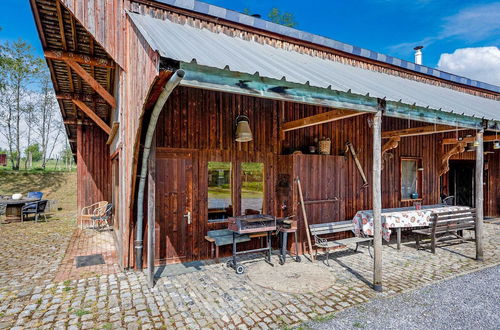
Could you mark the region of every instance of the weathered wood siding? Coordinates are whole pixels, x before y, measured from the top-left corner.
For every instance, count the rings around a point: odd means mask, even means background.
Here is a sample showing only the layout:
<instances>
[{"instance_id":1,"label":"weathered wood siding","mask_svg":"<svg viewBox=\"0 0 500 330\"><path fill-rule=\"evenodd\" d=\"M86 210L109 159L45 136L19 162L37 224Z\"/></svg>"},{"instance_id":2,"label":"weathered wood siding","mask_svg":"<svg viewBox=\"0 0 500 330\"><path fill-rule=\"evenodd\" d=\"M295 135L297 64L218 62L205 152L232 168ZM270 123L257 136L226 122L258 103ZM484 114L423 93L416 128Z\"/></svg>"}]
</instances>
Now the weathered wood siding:
<instances>
[{"instance_id":1,"label":"weathered wood siding","mask_svg":"<svg viewBox=\"0 0 500 330\"><path fill-rule=\"evenodd\" d=\"M100 201L112 201L112 188L111 161L109 155L109 148L106 143L107 139L107 134L99 127L95 126L79 125L77 129L77 201L78 209Z\"/></svg>"},{"instance_id":2,"label":"weathered wood siding","mask_svg":"<svg viewBox=\"0 0 500 330\"><path fill-rule=\"evenodd\" d=\"M278 133L281 123L327 111L332 109L299 104L288 103L190 88L177 88L165 105L157 127L156 138L157 170L165 167L165 160L188 152L192 160L192 182L193 200L199 201L192 206L193 223L189 230L188 254L184 261L210 258L210 244L203 239L208 230L225 228L225 224L207 223L207 162L212 161L230 161L233 165L233 182L239 182L240 162L263 162L265 166L265 202L264 212L279 214L285 200L289 209L285 214L295 214L302 221L301 213L297 206L296 188L293 179L300 176L306 200L326 200L338 197L338 202L311 203L307 207L310 223L347 220L352 218L357 211L371 208L371 188L362 188L363 182L352 157L328 156L280 156L284 151L303 150L317 138L325 136L332 138L332 155L342 155L347 141L353 143L369 182L371 184L371 157L372 149L370 120L371 115L364 115L336 122L306 128L287 133L284 141L280 141ZM441 139L450 136L443 134L422 136L402 138L400 146L392 151L393 157L385 160L383 174L383 208L409 206L414 202L401 201L400 190L400 157L419 157L423 163L422 204L434 204L440 201L440 181L437 175L442 152ZM234 121L238 114L246 114L249 118L254 140L248 143L238 143L234 141ZM157 221L157 247L161 259L166 258L164 236L167 220L160 217ZM389 118L383 118L383 127L385 131L405 128L424 124ZM286 196L279 189L278 184L285 173L292 181L291 194ZM157 209L160 214L167 214L166 206L157 191ZM239 196L238 192L232 197L236 214L241 214ZM305 242L305 233L300 233L301 242ZM250 243L247 247L257 245L257 241ZM221 251L227 254L231 249L226 248ZM298 226L303 232L303 223Z\"/></svg>"}]
</instances>

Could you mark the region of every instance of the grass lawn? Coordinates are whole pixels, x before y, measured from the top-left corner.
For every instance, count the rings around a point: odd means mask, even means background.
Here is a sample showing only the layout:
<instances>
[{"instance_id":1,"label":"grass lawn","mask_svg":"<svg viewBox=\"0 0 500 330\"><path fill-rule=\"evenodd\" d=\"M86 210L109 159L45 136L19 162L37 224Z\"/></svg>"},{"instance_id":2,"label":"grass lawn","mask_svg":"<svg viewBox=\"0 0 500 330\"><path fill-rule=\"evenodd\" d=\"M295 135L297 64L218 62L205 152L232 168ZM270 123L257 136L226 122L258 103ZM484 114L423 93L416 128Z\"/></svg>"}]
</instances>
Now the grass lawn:
<instances>
[{"instance_id":1,"label":"grass lawn","mask_svg":"<svg viewBox=\"0 0 500 330\"><path fill-rule=\"evenodd\" d=\"M66 172L70 171L66 166L61 160L57 161L53 159L48 160L45 170L42 169L42 162L40 161L32 163L32 167L25 171L24 161L25 160L21 159L20 166L20 171L38 172L43 171L49 171ZM3 171L11 171L12 167L9 159L6 166L0 166L0 173ZM76 172L76 164L72 164L71 171Z\"/></svg>"},{"instance_id":2,"label":"grass lawn","mask_svg":"<svg viewBox=\"0 0 500 330\"><path fill-rule=\"evenodd\" d=\"M10 195L16 193L21 193L25 196L30 191L40 191L44 193L43 199L57 200L56 207L62 209L59 211L52 210L61 215L72 216L76 215L76 172L28 171L10 171L0 170L0 195Z\"/></svg>"}]
</instances>

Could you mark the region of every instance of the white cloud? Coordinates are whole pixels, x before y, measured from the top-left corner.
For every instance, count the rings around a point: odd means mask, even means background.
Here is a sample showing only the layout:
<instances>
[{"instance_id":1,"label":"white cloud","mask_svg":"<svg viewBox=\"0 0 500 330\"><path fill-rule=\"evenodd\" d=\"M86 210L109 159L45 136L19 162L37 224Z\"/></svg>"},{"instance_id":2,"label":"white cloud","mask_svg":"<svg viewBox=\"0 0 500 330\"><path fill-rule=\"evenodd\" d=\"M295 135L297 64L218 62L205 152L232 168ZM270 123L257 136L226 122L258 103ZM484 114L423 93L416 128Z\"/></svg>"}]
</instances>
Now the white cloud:
<instances>
[{"instance_id":1,"label":"white cloud","mask_svg":"<svg viewBox=\"0 0 500 330\"><path fill-rule=\"evenodd\" d=\"M407 53L416 45L421 45L428 46L436 42L447 39L457 39L471 43L486 40L490 40L489 38L500 35L500 2L469 7L461 10L455 14L442 19L442 23L439 29L434 35L426 37L420 40L411 42L407 42L395 45L388 48L395 53Z\"/></svg>"},{"instance_id":2,"label":"white cloud","mask_svg":"<svg viewBox=\"0 0 500 330\"><path fill-rule=\"evenodd\" d=\"M476 48L467 48L457 49L451 54L445 53L441 55L438 64L438 69L444 71L488 83L500 86L500 49L496 47L478 47Z\"/></svg>"}]
</instances>

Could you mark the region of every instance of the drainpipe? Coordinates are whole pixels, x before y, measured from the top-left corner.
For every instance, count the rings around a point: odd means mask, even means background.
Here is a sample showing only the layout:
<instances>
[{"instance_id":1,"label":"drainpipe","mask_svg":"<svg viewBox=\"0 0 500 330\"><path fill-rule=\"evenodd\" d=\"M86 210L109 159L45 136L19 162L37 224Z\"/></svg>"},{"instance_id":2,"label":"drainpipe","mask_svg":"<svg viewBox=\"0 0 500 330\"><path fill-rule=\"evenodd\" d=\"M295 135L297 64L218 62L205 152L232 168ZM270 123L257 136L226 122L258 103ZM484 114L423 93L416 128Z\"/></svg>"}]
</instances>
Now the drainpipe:
<instances>
[{"instance_id":1,"label":"drainpipe","mask_svg":"<svg viewBox=\"0 0 500 330\"><path fill-rule=\"evenodd\" d=\"M136 269L138 270L142 270L143 260L143 216L144 210L143 206L144 198L144 192L148 168L148 161L153 137L158 119L163 107L174 88L178 85L183 78L185 74L184 70L179 69L172 75L163 88L163 90L157 100L153 109L147 130L142 158L137 199L137 225L135 245Z\"/></svg>"}]
</instances>

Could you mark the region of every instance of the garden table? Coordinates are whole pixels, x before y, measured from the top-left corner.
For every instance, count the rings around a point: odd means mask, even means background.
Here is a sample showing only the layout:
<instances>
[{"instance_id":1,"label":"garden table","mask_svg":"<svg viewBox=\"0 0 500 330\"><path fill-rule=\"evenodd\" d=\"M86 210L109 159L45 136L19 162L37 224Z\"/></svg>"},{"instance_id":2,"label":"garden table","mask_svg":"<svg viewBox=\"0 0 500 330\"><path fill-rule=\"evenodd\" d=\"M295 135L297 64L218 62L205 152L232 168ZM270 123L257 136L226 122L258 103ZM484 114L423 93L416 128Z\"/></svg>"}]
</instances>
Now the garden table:
<instances>
[{"instance_id":1,"label":"garden table","mask_svg":"<svg viewBox=\"0 0 500 330\"><path fill-rule=\"evenodd\" d=\"M390 241L391 229L396 229L397 235L397 249L400 250L401 240L401 228L428 227L433 215L437 213L452 211L469 209L469 206L457 206L439 205L432 205L422 206L421 210L416 210L415 207L394 208L384 209L383 208L381 221L382 225L382 235L384 239L389 242ZM361 231L366 235L373 236L373 210L364 210L362 211L358 211L352 221L355 226L355 231L356 235L360 235Z\"/></svg>"},{"instance_id":2,"label":"garden table","mask_svg":"<svg viewBox=\"0 0 500 330\"><path fill-rule=\"evenodd\" d=\"M38 201L40 199L34 198L23 198L25 199L20 199L16 200L12 199L0 199L0 204L5 204L6 206L6 214L5 214L7 222L21 222L22 220L22 207L26 204L32 202Z\"/></svg>"}]
</instances>

